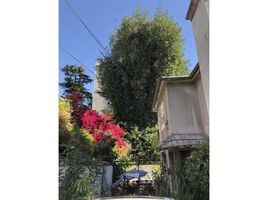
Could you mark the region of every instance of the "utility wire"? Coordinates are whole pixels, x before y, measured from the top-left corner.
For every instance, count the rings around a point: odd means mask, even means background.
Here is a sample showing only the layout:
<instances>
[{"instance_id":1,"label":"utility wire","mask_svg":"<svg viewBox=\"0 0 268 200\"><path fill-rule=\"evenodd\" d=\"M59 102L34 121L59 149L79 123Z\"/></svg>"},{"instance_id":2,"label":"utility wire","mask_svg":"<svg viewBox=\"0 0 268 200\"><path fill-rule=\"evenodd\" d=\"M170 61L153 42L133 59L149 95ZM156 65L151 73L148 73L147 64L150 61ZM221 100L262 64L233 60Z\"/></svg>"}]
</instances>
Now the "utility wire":
<instances>
[{"instance_id":1,"label":"utility wire","mask_svg":"<svg viewBox=\"0 0 268 200\"><path fill-rule=\"evenodd\" d=\"M83 25L89 33L94 39L98 44L104 51L107 51L107 49L105 48L94 34L86 24L78 14L72 7L67 0L65 0L66 3L71 10L74 14L79 20Z\"/></svg>"},{"instance_id":2,"label":"utility wire","mask_svg":"<svg viewBox=\"0 0 268 200\"><path fill-rule=\"evenodd\" d=\"M107 57L105 56L110 55L109 51L105 48L95 35L88 26L78 14L72 7L68 1L66 0L65 1L66 3L73 13L79 20L89 33L105 53L105 54L101 51L100 51L102 55L102 56ZM115 64L119 68L121 72L125 74L127 76L126 72L121 68L119 63L118 62L113 60L112 57L110 57L113 64ZM127 99L116 90L112 88L110 88L114 91L120 96L126 100L128 102L130 101Z\"/></svg>"},{"instance_id":3,"label":"utility wire","mask_svg":"<svg viewBox=\"0 0 268 200\"><path fill-rule=\"evenodd\" d=\"M78 19L86 29L93 38L105 53L106 54L102 53L104 55L102 56L109 55L110 55L109 51L105 48L95 35L93 32L84 21L72 7L68 1L66 0L65 1L66 3L73 13ZM115 62L112 58L111 61L115 64L117 65L120 70L120 71L126 75L127 75L125 71L124 73L124 70L119 66L118 62Z\"/></svg>"},{"instance_id":4,"label":"utility wire","mask_svg":"<svg viewBox=\"0 0 268 200\"><path fill-rule=\"evenodd\" d=\"M95 72L93 71L85 65L74 56L68 51L63 47L60 45L59 46L59 47L74 59L78 62L84 67L90 71L94 76L95 74Z\"/></svg>"},{"instance_id":5,"label":"utility wire","mask_svg":"<svg viewBox=\"0 0 268 200\"><path fill-rule=\"evenodd\" d=\"M58 46L63 50L69 55L82 65L84 67L87 69L96 76L95 72L94 72L91 70L85 65L75 57L68 51L66 49L60 45ZM111 89L125 100L129 102L122 94L113 88L111 86L110 89Z\"/></svg>"}]
</instances>

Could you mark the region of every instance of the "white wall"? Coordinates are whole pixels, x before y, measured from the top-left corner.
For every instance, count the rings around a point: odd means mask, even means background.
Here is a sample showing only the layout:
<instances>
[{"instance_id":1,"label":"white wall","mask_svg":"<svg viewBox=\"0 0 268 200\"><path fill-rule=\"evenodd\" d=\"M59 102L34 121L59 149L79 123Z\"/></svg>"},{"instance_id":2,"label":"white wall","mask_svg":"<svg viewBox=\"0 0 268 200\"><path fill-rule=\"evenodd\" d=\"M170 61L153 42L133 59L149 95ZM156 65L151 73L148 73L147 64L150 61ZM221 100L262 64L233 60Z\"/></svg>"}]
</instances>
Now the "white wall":
<instances>
[{"instance_id":1,"label":"white wall","mask_svg":"<svg viewBox=\"0 0 268 200\"><path fill-rule=\"evenodd\" d=\"M197 8L194 15L192 19L192 24L195 41L196 47L197 47L197 51L199 63L203 86L205 97L207 108L208 111L209 109L209 15L208 11L209 9L209 5L207 0L199 0Z\"/></svg>"}]
</instances>

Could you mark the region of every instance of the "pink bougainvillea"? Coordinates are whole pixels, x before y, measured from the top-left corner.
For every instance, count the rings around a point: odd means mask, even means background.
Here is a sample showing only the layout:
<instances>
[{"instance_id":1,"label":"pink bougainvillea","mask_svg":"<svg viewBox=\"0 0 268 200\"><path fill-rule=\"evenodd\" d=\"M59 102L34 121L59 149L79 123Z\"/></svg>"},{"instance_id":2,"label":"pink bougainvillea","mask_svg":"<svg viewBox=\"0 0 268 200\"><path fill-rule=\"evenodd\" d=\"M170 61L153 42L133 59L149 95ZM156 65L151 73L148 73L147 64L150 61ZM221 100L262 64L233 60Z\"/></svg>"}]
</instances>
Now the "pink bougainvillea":
<instances>
[{"instance_id":1,"label":"pink bougainvillea","mask_svg":"<svg viewBox=\"0 0 268 200\"><path fill-rule=\"evenodd\" d=\"M81 118L82 123L82 127L81 128L93 136L93 142L96 143L103 139L105 135L106 140L109 140L114 139L116 144L116 148L125 148L127 145L125 141L123 140L123 136L126 134L124 130L120 127L112 122L112 115L108 113L106 114L99 114L94 110L86 110Z\"/></svg>"}]
</instances>

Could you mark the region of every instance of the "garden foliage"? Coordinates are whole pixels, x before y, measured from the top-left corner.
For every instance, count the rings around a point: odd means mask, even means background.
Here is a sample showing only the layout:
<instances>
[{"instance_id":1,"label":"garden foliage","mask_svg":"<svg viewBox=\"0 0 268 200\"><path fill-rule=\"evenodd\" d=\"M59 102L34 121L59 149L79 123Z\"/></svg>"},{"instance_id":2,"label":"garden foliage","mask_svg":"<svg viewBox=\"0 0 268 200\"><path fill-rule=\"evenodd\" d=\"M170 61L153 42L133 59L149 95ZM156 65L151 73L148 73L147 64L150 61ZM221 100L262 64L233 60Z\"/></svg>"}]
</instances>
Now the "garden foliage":
<instances>
[{"instance_id":1,"label":"garden foliage","mask_svg":"<svg viewBox=\"0 0 268 200\"><path fill-rule=\"evenodd\" d=\"M129 153L130 160L134 163L138 165L141 164L151 164L156 162L159 161L159 154L157 149L159 142L158 127L156 126L143 129L141 130L136 126L132 128L132 129L126 137L126 140L131 144L132 148L132 150L130 154Z\"/></svg>"},{"instance_id":2,"label":"garden foliage","mask_svg":"<svg viewBox=\"0 0 268 200\"><path fill-rule=\"evenodd\" d=\"M154 184L156 191L156 196L162 196L171 197L177 200L209 200L209 145L207 141L198 145L196 149L192 151L190 156L186 158L184 165L171 171L167 169L162 165L160 170L153 172L154 180ZM169 175L172 181L173 193L170 192L168 186L169 182L168 179Z\"/></svg>"},{"instance_id":3,"label":"garden foliage","mask_svg":"<svg viewBox=\"0 0 268 200\"><path fill-rule=\"evenodd\" d=\"M82 151L78 148L72 145L68 145L70 146L66 146L65 151L60 155L59 178L59 200L85 200L92 199L95 193L94 183L95 179L98 174L98 168L99 170L98 162L91 159L87 153Z\"/></svg>"},{"instance_id":4,"label":"garden foliage","mask_svg":"<svg viewBox=\"0 0 268 200\"><path fill-rule=\"evenodd\" d=\"M99 114L94 110L87 109L81 117L81 126L79 127L78 125L72 118L73 107L69 99L59 98L59 128L60 158L59 163L60 167L59 190L59 194L60 200L69 200L88 199L93 197L95 186L94 186L101 160L102 161L114 162L117 157L123 157L127 155L130 150L130 148L123 138L126 133L121 127L113 123L111 115L107 113L103 115Z\"/></svg>"},{"instance_id":5,"label":"garden foliage","mask_svg":"<svg viewBox=\"0 0 268 200\"><path fill-rule=\"evenodd\" d=\"M168 190L169 184L168 179L168 175L164 166L162 165L160 165L160 168L152 172L154 183L155 190L156 192L155 196L168 197L170 196L170 191Z\"/></svg>"},{"instance_id":6,"label":"garden foliage","mask_svg":"<svg viewBox=\"0 0 268 200\"><path fill-rule=\"evenodd\" d=\"M190 157L187 158L184 165L183 170L185 182L190 190L190 191L194 196L194 200L208 200L209 198L209 146L208 142L204 142L197 147L197 149L192 152Z\"/></svg>"},{"instance_id":7,"label":"garden foliage","mask_svg":"<svg viewBox=\"0 0 268 200\"><path fill-rule=\"evenodd\" d=\"M83 115L81 119L82 120L82 124L81 128L86 138L94 144L96 153L96 156L101 156L99 157L105 156L105 161L113 162L117 156L126 156L129 152L131 150L128 144L124 140L123 138L126 134L124 130L120 127L112 122L112 115L108 113L104 114L99 114L94 110L87 110ZM99 151L100 150L104 151L102 155Z\"/></svg>"},{"instance_id":8,"label":"garden foliage","mask_svg":"<svg viewBox=\"0 0 268 200\"><path fill-rule=\"evenodd\" d=\"M59 139L60 143L64 143L66 144L70 141L73 128L72 119L71 112L72 114L72 109L69 99L59 98Z\"/></svg>"}]
</instances>

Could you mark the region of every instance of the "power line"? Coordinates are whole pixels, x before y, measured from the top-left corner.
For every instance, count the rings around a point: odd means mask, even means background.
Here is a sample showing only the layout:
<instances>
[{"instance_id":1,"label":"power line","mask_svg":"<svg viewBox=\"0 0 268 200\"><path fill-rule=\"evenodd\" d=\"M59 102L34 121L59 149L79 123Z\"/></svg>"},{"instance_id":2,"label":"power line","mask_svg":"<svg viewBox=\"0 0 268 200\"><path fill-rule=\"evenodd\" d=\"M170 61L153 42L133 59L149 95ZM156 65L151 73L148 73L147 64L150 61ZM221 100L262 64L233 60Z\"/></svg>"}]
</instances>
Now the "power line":
<instances>
[{"instance_id":1,"label":"power line","mask_svg":"<svg viewBox=\"0 0 268 200\"><path fill-rule=\"evenodd\" d=\"M82 65L84 67L87 69L96 76L95 72L94 72L91 70L79 60L75 57L68 51L63 47L60 45L58 46L63 50L69 55ZM110 89L111 89L120 96L127 101L128 101L124 96L119 93L121 92L119 92L113 88L111 86Z\"/></svg>"},{"instance_id":2,"label":"power line","mask_svg":"<svg viewBox=\"0 0 268 200\"><path fill-rule=\"evenodd\" d=\"M60 45L58 46L63 50L74 59L78 62L84 67L90 71L94 76L95 74L95 72L93 71L85 65L74 56L68 51L63 47Z\"/></svg>"},{"instance_id":3,"label":"power line","mask_svg":"<svg viewBox=\"0 0 268 200\"><path fill-rule=\"evenodd\" d=\"M101 44L103 43L101 43L93 32L84 21L72 7L68 1L66 0L65 1L66 3L73 13L78 19L86 29L93 38L105 53L109 55L110 54L108 50ZM124 70L119 66L118 62L115 62L111 57L111 61L114 62L112 63L119 67L120 71L126 75L127 75L125 71L124 73ZM103 53L102 51L102 55L105 56Z\"/></svg>"},{"instance_id":4,"label":"power line","mask_svg":"<svg viewBox=\"0 0 268 200\"><path fill-rule=\"evenodd\" d=\"M90 29L83 20L78 14L72 7L67 0L65 0L66 3L71 10L74 14L79 20L83 25L89 33L94 39L98 44L104 51L108 51L107 50L101 43L98 39Z\"/></svg>"},{"instance_id":5,"label":"power line","mask_svg":"<svg viewBox=\"0 0 268 200\"><path fill-rule=\"evenodd\" d=\"M106 56L111 54L110 53L102 44L98 39L93 32L84 21L79 15L72 7L68 1L66 0L65 1L66 3L73 13L78 19L82 24L97 43L100 47L103 50L101 51L100 49L100 53L101 53L103 57L108 57ZM117 66L121 72L127 76L127 73L120 67L121 63L120 64L116 61L112 59L112 57L110 57L111 59L111 62ZM131 102L119 92L115 89L111 87L110 87L113 91L123 98L126 102ZM105 52L105 54L102 52L103 51Z\"/></svg>"}]
</instances>

